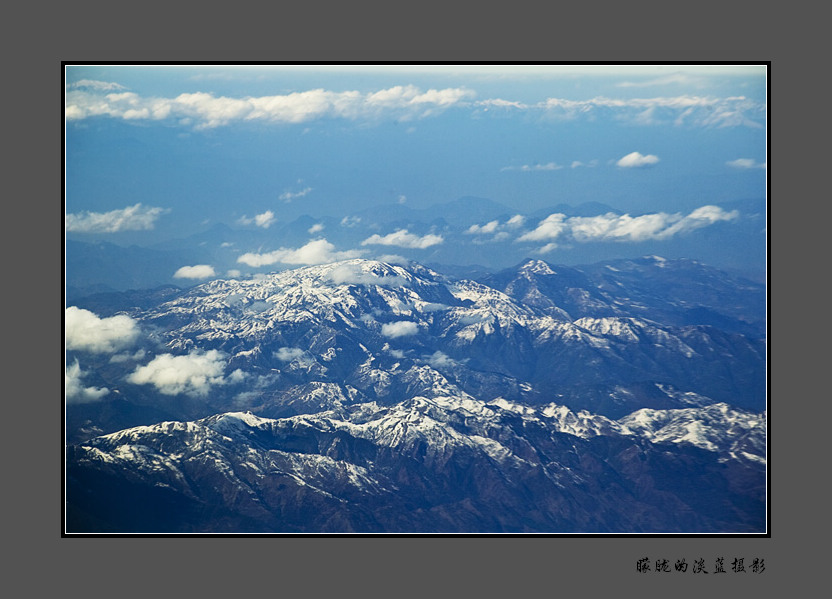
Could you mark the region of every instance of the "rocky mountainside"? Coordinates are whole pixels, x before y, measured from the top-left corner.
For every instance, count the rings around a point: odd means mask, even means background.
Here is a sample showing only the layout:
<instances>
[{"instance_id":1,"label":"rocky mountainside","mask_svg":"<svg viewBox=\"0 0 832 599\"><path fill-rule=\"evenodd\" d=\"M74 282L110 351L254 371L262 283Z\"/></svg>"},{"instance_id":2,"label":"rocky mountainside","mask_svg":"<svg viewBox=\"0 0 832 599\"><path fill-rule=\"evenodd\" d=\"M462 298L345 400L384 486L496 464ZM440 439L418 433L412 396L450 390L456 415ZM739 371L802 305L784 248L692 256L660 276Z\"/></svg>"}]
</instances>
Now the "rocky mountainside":
<instances>
[{"instance_id":1,"label":"rocky mountainside","mask_svg":"<svg viewBox=\"0 0 832 599\"><path fill-rule=\"evenodd\" d=\"M761 288L696 263L648 258L573 269L533 260L481 282L451 279L419 265L356 260L302 268L245 280L217 280L193 288L90 296L76 305L100 317L129 317L141 333L130 349L114 356L77 348L67 352L92 388L109 392L100 400L67 404L67 527L73 531L198 532L759 532L765 527L766 409L765 295Z\"/></svg>"},{"instance_id":2,"label":"rocky mountainside","mask_svg":"<svg viewBox=\"0 0 832 599\"><path fill-rule=\"evenodd\" d=\"M94 531L164 532L519 532L754 532L764 527L765 418L717 404L707 408L659 411L643 410L617 422L585 412L576 413L555 404L536 409L501 400L485 403L466 396L428 398L416 397L386 408L373 403L277 420L260 418L248 412L219 414L193 422L168 422L125 430L70 448L69 525Z\"/></svg>"}]
</instances>

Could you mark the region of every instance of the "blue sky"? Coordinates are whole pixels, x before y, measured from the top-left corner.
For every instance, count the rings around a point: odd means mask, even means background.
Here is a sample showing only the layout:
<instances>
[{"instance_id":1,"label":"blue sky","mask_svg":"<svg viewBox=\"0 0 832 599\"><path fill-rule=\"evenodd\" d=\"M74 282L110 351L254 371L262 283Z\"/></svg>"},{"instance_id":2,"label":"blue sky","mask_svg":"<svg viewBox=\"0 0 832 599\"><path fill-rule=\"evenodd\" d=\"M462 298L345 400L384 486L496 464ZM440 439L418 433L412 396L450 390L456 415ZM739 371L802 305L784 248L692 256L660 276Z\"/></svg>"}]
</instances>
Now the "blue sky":
<instances>
[{"instance_id":1,"label":"blue sky","mask_svg":"<svg viewBox=\"0 0 832 599\"><path fill-rule=\"evenodd\" d=\"M378 206L404 206L419 211L466 196L484 197L507 207L507 216L524 215L523 225L508 226L508 217L489 227L490 239L510 244L512 259L525 253L555 262L578 262L596 257L688 251L713 261L714 244L743 259L735 262L760 271L765 252L738 246L745 237L732 234L732 228L764 232L765 221L738 208L737 201L766 199L766 69L758 65L590 65L216 66L66 66L66 238L148 246L198 233L218 224L265 234L306 215L343 221ZM615 210L615 219L605 209L581 222L562 218L560 229L543 225L558 204L578 205L595 201ZM369 234L336 242L331 226L309 233L309 241L325 239L340 253L361 249ZM237 248L264 253L301 248L259 237L258 248ZM455 237L473 253L486 232ZM425 248L392 246L416 259ZM378 240L397 231L377 230ZM471 217L470 227L487 226Z\"/></svg>"}]
</instances>

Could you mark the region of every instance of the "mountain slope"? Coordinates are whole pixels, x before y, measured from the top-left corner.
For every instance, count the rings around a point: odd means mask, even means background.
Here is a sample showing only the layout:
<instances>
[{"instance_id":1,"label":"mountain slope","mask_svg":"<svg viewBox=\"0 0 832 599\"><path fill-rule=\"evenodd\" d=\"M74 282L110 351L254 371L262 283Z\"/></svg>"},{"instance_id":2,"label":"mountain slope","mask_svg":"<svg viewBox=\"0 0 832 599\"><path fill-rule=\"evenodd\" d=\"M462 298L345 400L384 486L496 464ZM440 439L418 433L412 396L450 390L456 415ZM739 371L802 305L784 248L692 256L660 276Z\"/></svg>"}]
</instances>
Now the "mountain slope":
<instances>
[{"instance_id":1,"label":"mountain slope","mask_svg":"<svg viewBox=\"0 0 832 599\"><path fill-rule=\"evenodd\" d=\"M487 403L465 397L415 398L390 407L362 403L347 409L278 420L263 419L248 413L227 413L188 423L167 422L99 437L69 450L68 497L73 527L142 532L574 532L748 532L761 529L765 456L739 461L711 443L704 447L686 437L639 435L652 422L679 418L671 411L618 422L552 405L538 411L502 400ZM715 410L711 415L712 440L727 445L732 427L744 427L749 437L759 437L764 426L759 418L729 410ZM153 509L136 510L130 501L125 507L126 493L150 503ZM736 485L741 478L754 484Z\"/></svg>"},{"instance_id":2,"label":"mountain slope","mask_svg":"<svg viewBox=\"0 0 832 599\"><path fill-rule=\"evenodd\" d=\"M133 345L116 354L75 346L66 356L98 398L66 405L68 527L74 531L283 532L759 532L765 528L766 423L766 340L755 332L765 317L754 308L760 289L703 266L649 258L624 277L625 264L569 269L534 260L486 281L456 280L414 263L403 265L355 259L239 280L216 280L184 290L172 288L89 297L79 307L130 319L138 333ZM729 324L691 320L690 308L711 310Z\"/></svg>"}]
</instances>

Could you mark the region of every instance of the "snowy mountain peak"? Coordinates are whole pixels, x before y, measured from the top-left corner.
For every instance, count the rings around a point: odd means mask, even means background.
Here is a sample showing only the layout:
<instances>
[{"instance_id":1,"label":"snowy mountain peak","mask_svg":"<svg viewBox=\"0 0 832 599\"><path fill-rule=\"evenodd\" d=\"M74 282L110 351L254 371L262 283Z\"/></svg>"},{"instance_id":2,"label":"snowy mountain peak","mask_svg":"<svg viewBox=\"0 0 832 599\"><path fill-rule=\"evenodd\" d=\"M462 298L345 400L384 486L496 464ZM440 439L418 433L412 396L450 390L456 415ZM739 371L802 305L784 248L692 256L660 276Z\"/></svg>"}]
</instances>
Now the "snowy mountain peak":
<instances>
[{"instance_id":1,"label":"snowy mountain peak","mask_svg":"<svg viewBox=\"0 0 832 599\"><path fill-rule=\"evenodd\" d=\"M553 275L557 274L545 261L537 259L533 259L524 263L520 268L520 272L524 274L547 275Z\"/></svg>"}]
</instances>

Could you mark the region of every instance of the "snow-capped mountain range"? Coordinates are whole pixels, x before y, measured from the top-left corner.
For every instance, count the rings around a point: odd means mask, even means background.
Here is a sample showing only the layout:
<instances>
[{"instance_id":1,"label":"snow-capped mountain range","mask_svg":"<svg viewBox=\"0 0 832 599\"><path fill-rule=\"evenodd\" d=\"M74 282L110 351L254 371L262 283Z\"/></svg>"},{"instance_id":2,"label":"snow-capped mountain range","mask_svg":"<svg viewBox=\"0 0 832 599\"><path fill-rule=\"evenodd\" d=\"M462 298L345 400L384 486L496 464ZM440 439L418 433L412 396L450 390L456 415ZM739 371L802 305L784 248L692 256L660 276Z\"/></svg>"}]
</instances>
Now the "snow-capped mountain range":
<instances>
[{"instance_id":1,"label":"snow-capped mountain range","mask_svg":"<svg viewBox=\"0 0 832 599\"><path fill-rule=\"evenodd\" d=\"M130 346L109 354L80 346L68 350L67 358L101 399L67 403L67 529L72 532L450 532L760 532L765 528L766 406L765 288L691 261L648 258L575 268L531 260L480 281L452 279L416 263L395 264L356 259L238 280L216 280L183 291L172 288L91 296L71 307L100 319L126 317L138 332Z\"/></svg>"}]
</instances>

